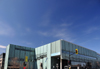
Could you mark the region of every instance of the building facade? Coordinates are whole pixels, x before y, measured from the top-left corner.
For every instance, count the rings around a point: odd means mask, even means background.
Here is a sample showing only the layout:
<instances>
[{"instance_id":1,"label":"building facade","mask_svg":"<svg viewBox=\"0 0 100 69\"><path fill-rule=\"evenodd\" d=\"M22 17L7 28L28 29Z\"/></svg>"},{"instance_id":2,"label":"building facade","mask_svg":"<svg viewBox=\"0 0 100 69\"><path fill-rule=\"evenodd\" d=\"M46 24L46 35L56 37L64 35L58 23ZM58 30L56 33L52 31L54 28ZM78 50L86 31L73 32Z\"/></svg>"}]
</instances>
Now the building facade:
<instances>
[{"instance_id":1,"label":"building facade","mask_svg":"<svg viewBox=\"0 0 100 69\"><path fill-rule=\"evenodd\" d=\"M4 65L5 57L5 53L2 53L0 56L0 69L4 69Z\"/></svg>"},{"instance_id":2,"label":"building facade","mask_svg":"<svg viewBox=\"0 0 100 69\"><path fill-rule=\"evenodd\" d=\"M15 69L13 68L17 69L22 68L19 66L23 66L22 65L25 60L25 56L28 56L29 62L29 64L28 69L30 69L30 67L33 69L32 66L33 68L34 63L30 61L34 61L31 59L34 59L34 51L35 49L34 48L30 48L16 45L10 44L9 44L6 49L6 54L5 61L5 65L4 69ZM15 60L12 59L15 59L16 57L16 63L16 64L20 64L18 65L13 65L15 64L10 62L15 61ZM16 68L16 66L17 66L17 67Z\"/></svg>"},{"instance_id":3,"label":"building facade","mask_svg":"<svg viewBox=\"0 0 100 69\"><path fill-rule=\"evenodd\" d=\"M23 64L24 60L25 60L25 56L28 56L28 64L29 64L27 69L64 69L64 66L68 65L68 60L71 60L71 65L76 65L80 64L82 66L86 64L87 62L91 62L92 66L92 68L96 68L97 66L96 62L98 62L96 61L100 62L100 57L98 57L98 54L94 51L91 50L78 45L72 43L64 40L59 40L55 41L51 43L49 43L45 45L35 48L31 48L15 45L11 44L7 46L6 51L5 66L5 68L3 69L9 69L9 66L11 66L11 63L9 63L13 60L11 59L16 57L18 58L17 63L21 64L19 65ZM76 56L75 52L75 49L78 49L78 53ZM24 69L21 67L19 67L19 69ZM70 53L70 57L69 55Z\"/></svg>"}]
</instances>

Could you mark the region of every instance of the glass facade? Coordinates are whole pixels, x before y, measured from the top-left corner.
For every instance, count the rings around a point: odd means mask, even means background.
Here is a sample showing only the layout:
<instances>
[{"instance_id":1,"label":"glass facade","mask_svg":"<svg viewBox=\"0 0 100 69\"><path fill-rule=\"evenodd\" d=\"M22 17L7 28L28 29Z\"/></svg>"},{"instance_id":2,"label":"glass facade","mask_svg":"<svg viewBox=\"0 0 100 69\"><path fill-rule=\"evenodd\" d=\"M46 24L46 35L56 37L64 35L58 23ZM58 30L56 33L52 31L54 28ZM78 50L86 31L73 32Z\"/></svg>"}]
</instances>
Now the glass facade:
<instances>
[{"instance_id":1,"label":"glass facade","mask_svg":"<svg viewBox=\"0 0 100 69\"><path fill-rule=\"evenodd\" d=\"M11 63L13 61L14 58L17 58L17 60L16 63L18 63L18 64L22 65L25 60L25 56L28 56L28 60L29 62L28 63L32 65L31 67L33 67L34 66L34 63L31 61L34 60L33 56L34 57L34 52L36 52L34 51L35 49L34 48L28 48L28 47L18 46L18 45L13 45L13 44L10 44L6 50L7 55L6 55L6 59L5 59L5 69L9 69L9 67L14 66ZM30 69L30 66L27 69ZM21 67L19 67L21 69ZM7 56L9 56L7 57ZM31 62L32 62L32 63Z\"/></svg>"},{"instance_id":2,"label":"glass facade","mask_svg":"<svg viewBox=\"0 0 100 69\"><path fill-rule=\"evenodd\" d=\"M82 62L86 63L87 62L91 62L94 66L95 67L96 67L97 55L98 54L94 51L88 49L75 44L68 42L64 40L61 41L62 45L61 43L62 47L62 51L61 49L62 53L62 59L66 59L69 60L69 59L70 58L70 60L71 60L75 62ZM78 49L78 54L75 54L75 49ZM69 57L69 53L70 55L70 57Z\"/></svg>"},{"instance_id":3,"label":"glass facade","mask_svg":"<svg viewBox=\"0 0 100 69\"><path fill-rule=\"evenodd\" d=\"M100 62L100 54L97 54L97 61Z\"/></svg>"}]
</instances>

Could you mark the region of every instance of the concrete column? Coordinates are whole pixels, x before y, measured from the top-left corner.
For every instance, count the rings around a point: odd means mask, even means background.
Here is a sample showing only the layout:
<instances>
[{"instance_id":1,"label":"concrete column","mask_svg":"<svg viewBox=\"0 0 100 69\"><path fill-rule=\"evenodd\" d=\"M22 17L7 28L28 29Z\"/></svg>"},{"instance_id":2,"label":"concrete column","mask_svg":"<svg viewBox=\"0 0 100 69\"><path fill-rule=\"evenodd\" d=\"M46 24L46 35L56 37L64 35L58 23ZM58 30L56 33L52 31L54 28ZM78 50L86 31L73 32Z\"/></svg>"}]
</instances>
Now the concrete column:
<instances>
[{"instance_id":1,"label":"concrete column","mask_svg":"<svg viewBox=\"0 0 100 69\"><path fill-rule=\"evenodd\" d=\"M47 69L51 69L51 44L48 44L47 47L48 47L47 52L47 63L48 61L47 65Z\"/></svg>"},{"instance_id":2,"label":"concrete column","mask_svg":"<svg viewBox=\"0 0 100 69\"><path fill-rule=\"evenodd\" d=\"M60 57L60 69L62 69L62 59Z\"/></svg>"},{"instance_id":3,"label":"concrete column","mask_svg":"<svg viewBox=\"0 0 100 69\"><path fill-rule=\"evenodd\" d=\"M78 66L77 69L80 69Z\"/></svg>"}]
</instances>

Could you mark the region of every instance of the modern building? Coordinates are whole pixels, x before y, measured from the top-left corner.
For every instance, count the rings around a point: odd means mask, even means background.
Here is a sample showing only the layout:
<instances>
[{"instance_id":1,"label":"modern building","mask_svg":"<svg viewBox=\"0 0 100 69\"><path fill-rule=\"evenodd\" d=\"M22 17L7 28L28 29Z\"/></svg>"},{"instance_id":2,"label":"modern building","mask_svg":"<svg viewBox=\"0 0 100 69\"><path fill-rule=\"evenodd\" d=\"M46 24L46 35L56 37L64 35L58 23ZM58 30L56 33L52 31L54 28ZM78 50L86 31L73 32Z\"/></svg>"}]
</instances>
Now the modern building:
<instances>
[{"instance_id":1,"label":"modern building","mask_svg":"<svg viewBox=\"0 0 100 69\"><path fill-rule=\"evenodd\" d=\"M27 69L41 69L39 68L46 69L64 69L64 66L68 65L68 60L71 60L71 65L75 65L79 64L83 66L84 65L88 62L91 62L92 64L92 68L96 68L97 66L96 62L98 62L96 61L100 62L100 58L99 55L100 57L99 53L98 55L97 52L94 51L83 47L72 43L61 39L62 40L58 40L51 43L49 43L45 45L35 48L30 48L16 45L10 44L7 46L6 51L5 64L5 68L3 69L9 69L10 66L12 66L11 63L12 59L16 57L18 59L17 62L17 63L21 65L21 63L22 65L25 59L25 56L28 56L28 63L26 64L29 64ZM78 54L75 54L75 49L78 49ZM22 69L20 66L19 69ZM70 53L70 57L69 55Z\"/></svg>"},{"instance_id":2,"label":"modern building","mask_svg":"<svg viewBox=\"0 0 100 69\"><path fill-rule=\"evenodd\" d=\"M0 69L4 69L4 65L5 57L5 53L2 53L0 56Z\"/></svg>"}]
</instances>

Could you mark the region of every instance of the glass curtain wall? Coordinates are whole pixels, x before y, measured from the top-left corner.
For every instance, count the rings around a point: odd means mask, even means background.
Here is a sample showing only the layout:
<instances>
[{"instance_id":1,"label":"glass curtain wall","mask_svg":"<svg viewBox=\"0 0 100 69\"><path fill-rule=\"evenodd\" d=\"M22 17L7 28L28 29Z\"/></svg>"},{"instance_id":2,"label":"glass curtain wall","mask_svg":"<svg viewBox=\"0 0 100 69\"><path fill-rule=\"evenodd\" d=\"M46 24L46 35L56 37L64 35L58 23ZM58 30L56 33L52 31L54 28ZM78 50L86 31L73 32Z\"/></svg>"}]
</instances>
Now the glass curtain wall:
<instances>
[{"instance_id":1,"label":"glass curtain wall","mask_svg":"<svg viewBox=\"0 0 100 69\"><path fill-rule=\"evenodd\" d=\"M70 56L70 58L72 61L81 62L86 62L84 63L88 62L92 62L94 64L97 58L96 54L97 56L97 53L96 52L88 49L75 44L68 42L64 40L61 41L62 45L62 58L65 59L69 60L69 53L73 55ZM75 54L75 49L78 49L78 54Z\"/></svg>"}]
</instances>

